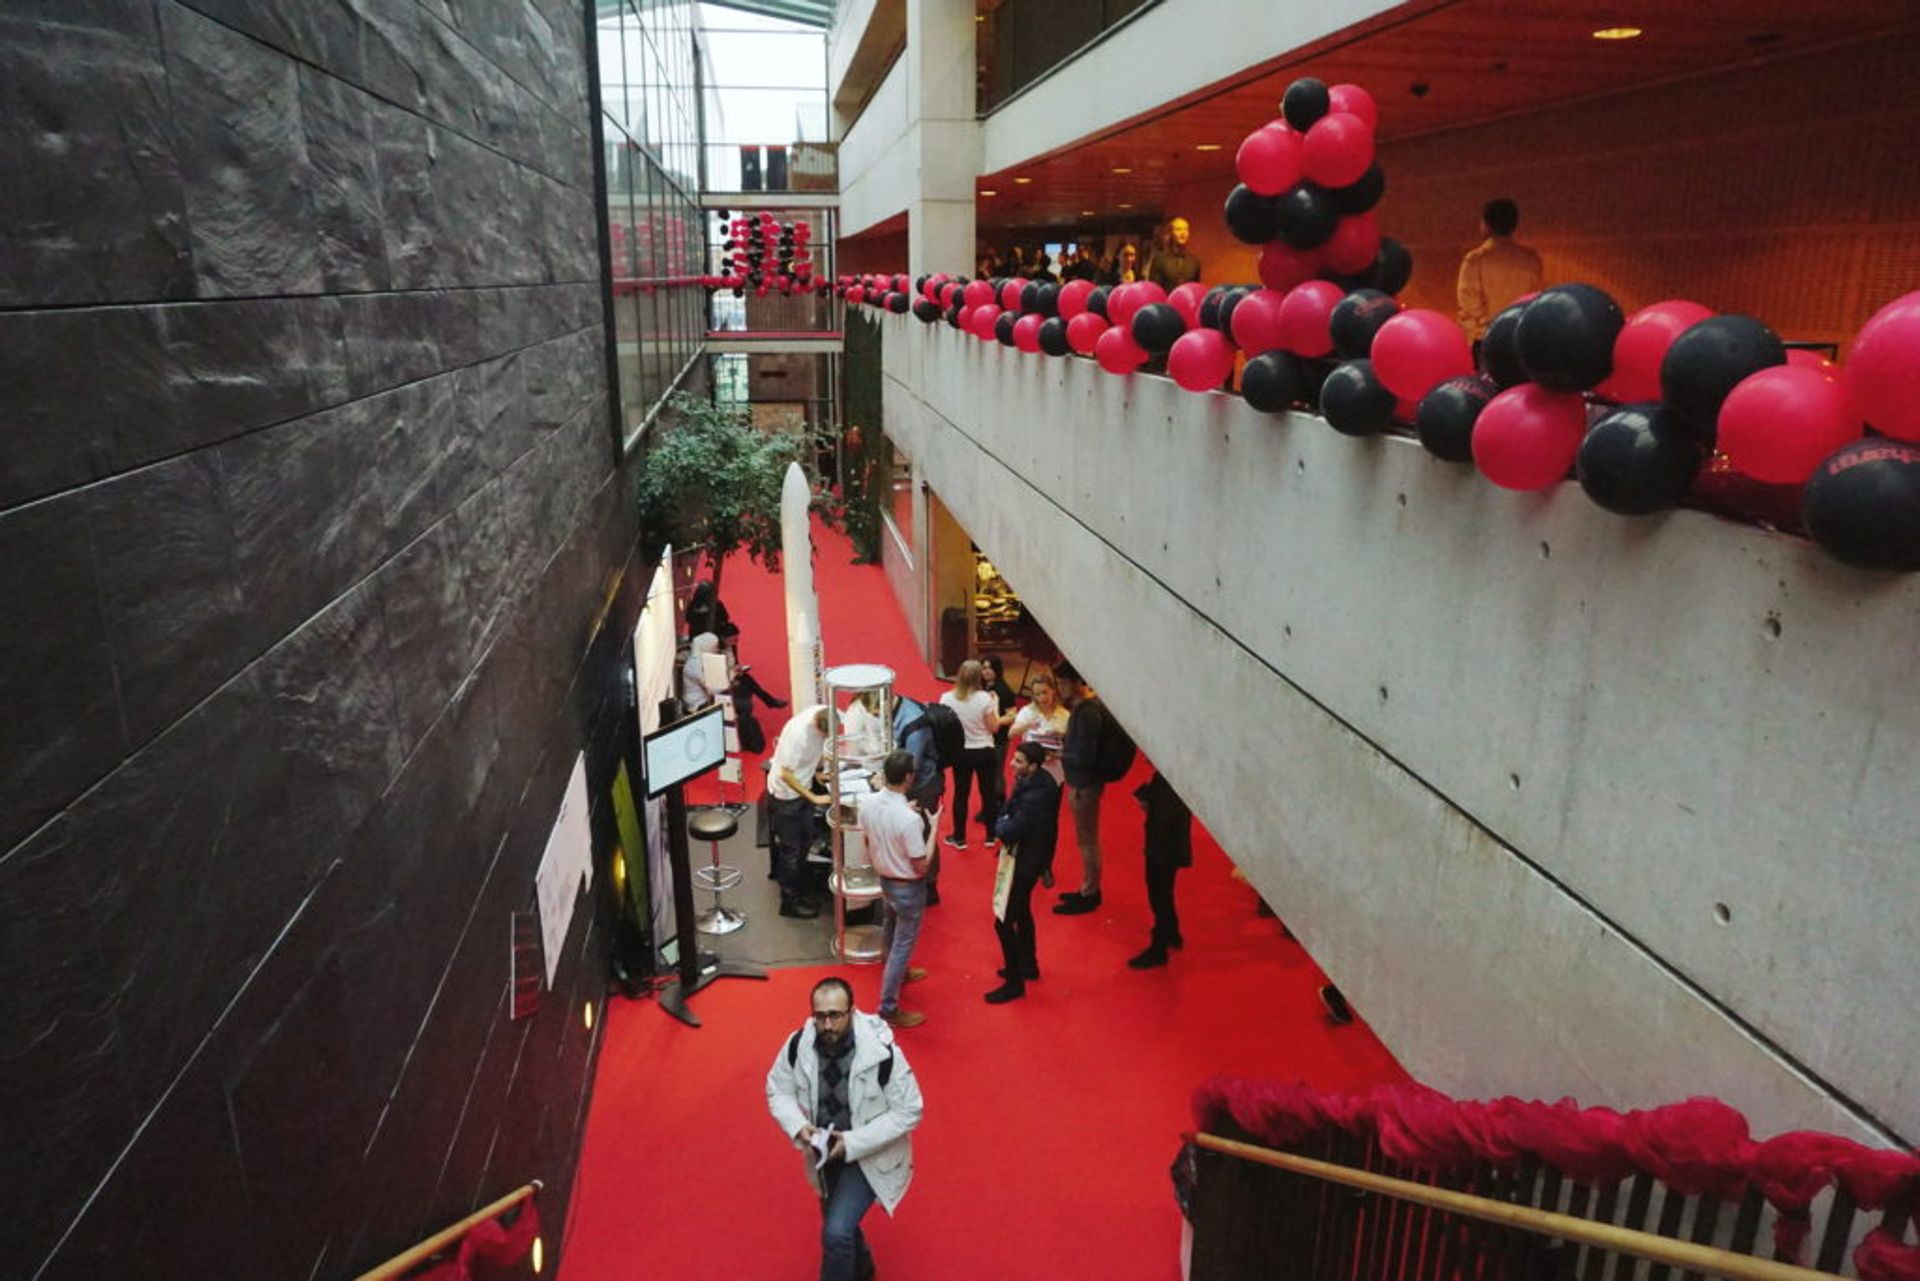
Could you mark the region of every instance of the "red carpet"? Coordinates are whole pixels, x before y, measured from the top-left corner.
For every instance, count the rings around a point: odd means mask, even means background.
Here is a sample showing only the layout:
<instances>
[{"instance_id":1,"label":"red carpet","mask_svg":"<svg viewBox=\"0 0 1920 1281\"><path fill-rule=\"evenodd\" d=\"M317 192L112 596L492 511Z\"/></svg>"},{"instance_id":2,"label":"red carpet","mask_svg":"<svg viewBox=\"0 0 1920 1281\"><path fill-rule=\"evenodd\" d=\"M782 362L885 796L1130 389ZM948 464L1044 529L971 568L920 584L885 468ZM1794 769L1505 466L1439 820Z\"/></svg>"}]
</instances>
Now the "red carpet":
<instances>
[{"instance_id":1,"label":"red carpet","mask_svg":"<svg viewBox=\"0 0 1920 1281\"><path fill-rule=\"evenodd\" d=\"M1133 972L1123 962L1145 944L1150 923L1141 876L1141 813L1130 792L1146 771L1109 791L1102 826L1108 861L1101 912L1071 919L1051 916L1052 892L1036 892L1042 980L1008 1007L984 1005L999 959L989 904L992 859L979 849L943 856L942 905L930 911L915 957L932 977L907 989L904 1006L928 1013L927 1024L897 1034L926 1094L927 1117L915 1137L916 1180L893 1222L877 1206L865 1224L886 1281L1044 1277L1155 1281L1177 1278L1180 1226L1168 1176L1196 1084L1214 1070L1259 1074L1341 1088L1406 1078L1365 1026L1329 1027L1314 993L1324 978L1300 947L1284 938L1204 830L1196 830L1196 865L1178 883L1185 947L1164 970ZM661 1277L798 1281L817 1274L817 1207L794 1154L765 1112L763 1077L787 1035L805 1019L808 988L825 973L846 973L864 1010L877 1004L879 966L780 970L768 984L725 979L693 999L706 1026L690 1030L645 1001L611 1005L564 1250L563 1281ZM820 530L817 571L828 662L877 661L894 666L905 694L934 696L943 687L916 656L908 628L879 568L850 566L846 540ZM721 584L757 678L785 695L784 629L778 580L737 557ZM1065 833L1057 862L1063 889L1072 885L1079 861Z\"/></svg>"}]
</instances>

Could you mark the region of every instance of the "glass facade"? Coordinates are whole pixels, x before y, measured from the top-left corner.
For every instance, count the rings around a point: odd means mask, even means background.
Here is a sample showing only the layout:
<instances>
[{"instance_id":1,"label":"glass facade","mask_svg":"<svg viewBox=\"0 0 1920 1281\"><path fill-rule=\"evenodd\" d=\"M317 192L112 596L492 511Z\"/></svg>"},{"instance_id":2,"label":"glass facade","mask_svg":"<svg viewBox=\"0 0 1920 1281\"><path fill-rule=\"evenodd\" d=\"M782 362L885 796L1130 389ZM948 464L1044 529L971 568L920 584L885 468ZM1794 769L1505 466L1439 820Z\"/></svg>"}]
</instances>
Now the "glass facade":
<instances>
[{"instance_id":1,"label":"glass facade","mask_svg":"<svg viewBox=\"0 0 1920 1281\"><path fill-rule=\"evenodd\" d=\"M977 35L977 110L983 115L1100 39L1114 27L1159 0L986 0L980 7Z\"/></svg>"},{"instance_id":2,"label":"glass facade","mask_svg":"<svg viewBox=\"0 0 1920 1281\"><path fill-rule=\"evenodd\" d=\"M826 76L826 31L822 28L717 6L702 6L711 74L702 80L706 131L705 190L719 192L837 189L837 168L830 139Z\"/></svg>"},{"instance_id":3,"label":"glass facade","mask_svg":"<svg viewBox=\"0 0 1920 1281\"><path fill-rule=\"evenodd\" d=\"M634 444L668 393L702 353L707 320L705 291L697 284L706 262L706 235L699 197L701 130L699 87L705 75L698 8L691 0L599 0L596 31L604 138L618 380L625 445Z\"/></svg>"}]
</instances>

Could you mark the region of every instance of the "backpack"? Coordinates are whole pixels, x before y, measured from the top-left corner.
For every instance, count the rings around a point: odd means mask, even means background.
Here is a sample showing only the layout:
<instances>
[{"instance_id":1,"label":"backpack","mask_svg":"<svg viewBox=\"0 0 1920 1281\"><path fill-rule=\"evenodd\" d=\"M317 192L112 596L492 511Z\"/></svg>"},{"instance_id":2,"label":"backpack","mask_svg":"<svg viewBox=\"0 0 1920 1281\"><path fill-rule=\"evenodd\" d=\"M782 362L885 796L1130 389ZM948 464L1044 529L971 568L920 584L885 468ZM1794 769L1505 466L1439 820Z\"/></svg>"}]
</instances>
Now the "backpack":
<instances>
[{"instance_id":1,"label":"backpack","mask_svg":"<svg viewBox=\"0 0 1920 1281\"><path fill-rule=\"evenodd\" d=\"M922 704L922 715L906 727L901 736L901 745L924 725L931 730L936 757L941 767L951 767L959 762L965 743L965 733L957 715L951 708L941 703L932 702Z\"/></svg>"},{"instance_id":2,"label":"backpack","mask_svg":"<svg viewBox=\"0 0 1920 1281\"><path fill-rule=\"evenodd\" d=\"M889 1084L895 1060L895 1049L890 1044L887 1057L881 1064L878 1071L878 1082L883 1089ZM801 1035L801 1031L795 1031L791 1036L786 1048L786 1056L788 1067L793 1068L797 1062L798 1050Z\"/></svg>"},{"instance_id":3,"label":"backpack","mask_svg":"<svg viewBox=\"0 0 1920 1281\"><path fill-rule=\"evenodd\" d=\"M1094 770L1104 782L1113 783L1123 779L1134 765L1137 749L1132 739L1104 705L1101 710L1105 713L1101 721L1101 730L1094 749Z\"/></svg>"}]
</instances>

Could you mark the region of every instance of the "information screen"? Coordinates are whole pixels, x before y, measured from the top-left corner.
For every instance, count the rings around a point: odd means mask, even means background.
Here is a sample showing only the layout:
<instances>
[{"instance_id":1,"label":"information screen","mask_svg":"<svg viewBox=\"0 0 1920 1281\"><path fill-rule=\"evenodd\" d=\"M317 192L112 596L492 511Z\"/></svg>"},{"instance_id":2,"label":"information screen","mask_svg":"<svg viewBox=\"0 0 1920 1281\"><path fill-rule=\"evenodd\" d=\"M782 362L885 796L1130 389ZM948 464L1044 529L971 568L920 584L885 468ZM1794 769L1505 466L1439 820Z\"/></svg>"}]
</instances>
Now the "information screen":
<instances>
[{"instance_id":1,"label":"information screen","mask_svg":"<svg viewBox=\"0 0 1920 1281\"><path fill-rule=\"evenodd\" d=\"M717 702L710 707L643 737L643 752L648 798L658 796L669 788L715 768L725 759L725 738L722 706Z\"/></svg>"}]
</instances>

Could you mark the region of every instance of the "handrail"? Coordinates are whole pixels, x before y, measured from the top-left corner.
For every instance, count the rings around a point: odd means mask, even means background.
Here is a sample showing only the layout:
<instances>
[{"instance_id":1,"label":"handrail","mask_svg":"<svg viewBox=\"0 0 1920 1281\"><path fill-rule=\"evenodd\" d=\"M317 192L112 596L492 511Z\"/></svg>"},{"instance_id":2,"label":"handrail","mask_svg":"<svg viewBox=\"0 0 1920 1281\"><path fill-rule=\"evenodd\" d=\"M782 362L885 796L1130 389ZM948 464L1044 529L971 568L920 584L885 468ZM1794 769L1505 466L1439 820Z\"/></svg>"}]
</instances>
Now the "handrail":
<instances>
[{"instance_id":1,"label":"handrail","mask_svg":"<svg viewBox=\"0 0 1920 1281\"><path fill-rule=\"evenodd\" d=\"M1652 1261L1741 1281L1840 1281L1834 1274L1723 1250L1577 1217L1411 1182L1201 1132L1190 1139L1199 1148L1457 1214L1607 1250L1630 1253Z\"/></svg>"},{"instance_id":2,"label":"handrail","mask_svg":"<svg viewBox=\"0 0 1920 1281\"><path fill-rule=\"evenodd\" d=\"M474 1227L501 1214L533 1196L544 1187L541 1181L535 1180L503 1196L371 1270L360 1275L355 1281L392 1281L460 1239Z\"/></svg>"}]
</instances>

